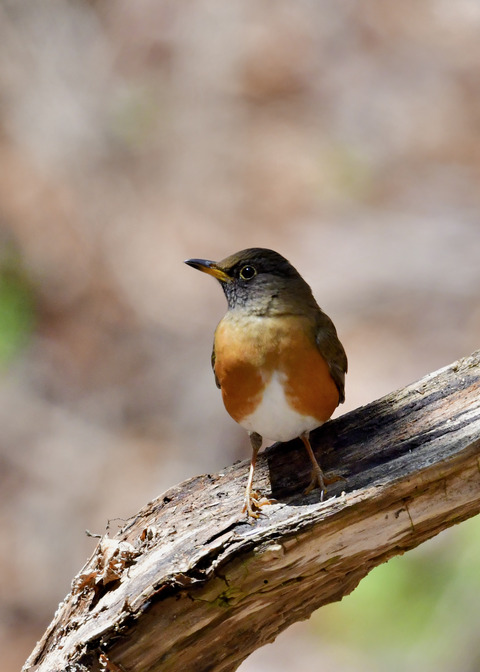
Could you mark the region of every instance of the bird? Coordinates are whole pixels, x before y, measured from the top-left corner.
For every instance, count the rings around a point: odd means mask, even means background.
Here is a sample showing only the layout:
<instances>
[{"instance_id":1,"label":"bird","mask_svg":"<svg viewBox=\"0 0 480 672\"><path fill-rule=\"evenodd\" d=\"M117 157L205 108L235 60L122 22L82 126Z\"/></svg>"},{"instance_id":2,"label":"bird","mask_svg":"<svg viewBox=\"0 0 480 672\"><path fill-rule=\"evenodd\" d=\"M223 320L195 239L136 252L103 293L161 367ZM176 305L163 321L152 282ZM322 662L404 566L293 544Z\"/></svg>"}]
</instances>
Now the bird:
<instances>
[{"instance_id":1,"label":"bird","mask_svg":"<svg viewBox=\"0 0 480 672\"><path fill-rule=\"evenodd\" d=\"M261 248L247 248L218 261L192 258L185 261L187 265L212 276L218 280L226 296L228 309L216 328L211 361L216 383L221 391L225 408L232 418L249 433L252 452L243 508L249 518L259 518L260 507L271 502L252 490L256 460L264 437L277 442L284 442L300 437L312 464L311 481L305 494L319 486L321 502L326 492L324 476L310 444L309 433L326 422L345 399L345 376L348 366L346 353L332 321L318 305L308 284L286 258L271 249Z\"/></svg>"}]
</instances>

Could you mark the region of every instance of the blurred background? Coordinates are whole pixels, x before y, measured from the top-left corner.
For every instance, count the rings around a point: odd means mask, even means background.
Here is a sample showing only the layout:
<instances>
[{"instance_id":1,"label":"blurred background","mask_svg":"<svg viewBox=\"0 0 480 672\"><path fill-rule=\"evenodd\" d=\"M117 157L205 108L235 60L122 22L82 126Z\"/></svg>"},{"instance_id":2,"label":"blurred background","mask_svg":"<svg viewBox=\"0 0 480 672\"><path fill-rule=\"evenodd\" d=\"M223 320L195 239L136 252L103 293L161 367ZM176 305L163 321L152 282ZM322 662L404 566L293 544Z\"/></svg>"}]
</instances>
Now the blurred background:
<instances>
[{"instance_id":1,"label":"blurred background","mask_svg":"<svg viewBox=\"0 0 480 672\"><path fill-rule=\"evenodd\" d=\"M103 533L108 519L112 531L148 501L187 477L216 470L250 454L247 436L225 412L209 366L213 329L225 310L225 298L214 281L182 264L189 256L219 259L247 246L266 246L283 253L310 283L321 306L334 319L350 360L346 404L336 412L343 414L478 349L480 340L480 5L478 1L288 0L72 0L0 1L0 644L3 672L18 671L95 545L84 530ZM351 596L316 613L307 623L296 625L242 664L241 672L301 670L474 672L479 668L480 525L474 519L372 572Z\"/></svg>"}]
</instances>

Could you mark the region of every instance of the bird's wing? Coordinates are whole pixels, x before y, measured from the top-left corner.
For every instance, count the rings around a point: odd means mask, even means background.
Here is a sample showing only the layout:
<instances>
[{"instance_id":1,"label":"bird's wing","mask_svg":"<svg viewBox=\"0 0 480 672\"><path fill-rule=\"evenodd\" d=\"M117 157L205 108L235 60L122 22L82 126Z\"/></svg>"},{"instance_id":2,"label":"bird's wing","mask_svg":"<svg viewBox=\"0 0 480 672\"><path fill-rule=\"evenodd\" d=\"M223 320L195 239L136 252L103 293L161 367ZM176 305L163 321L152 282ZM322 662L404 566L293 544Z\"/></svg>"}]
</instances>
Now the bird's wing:
<instances>
[{"instance_id":1,"label":"bird's wing","mask_svg":"<svg viewBox=\"0 0 480 672\"><path fill-rule=\"evenodd\" d=\"M347 357L344 349L339 339L334 325L330 318L321 310L317 323L316 338L317 346L320 352L325 359L329 367L331 375L339 391L339 404L345 402L345 377L348 367Z\"/></svg>"},{"instance_id":2,"label":"bird's wing","mask_svg":"<svg viewBox=\"0 0 480 672\"><path fill-rule=\"evenodd\" d=\"M215 358L216 360L215 351L215 341L213 344L211 356L211 364L215 377L215 382L217 387L220 388L221 386L215 371Z\"/></svg>"}]
</instances>

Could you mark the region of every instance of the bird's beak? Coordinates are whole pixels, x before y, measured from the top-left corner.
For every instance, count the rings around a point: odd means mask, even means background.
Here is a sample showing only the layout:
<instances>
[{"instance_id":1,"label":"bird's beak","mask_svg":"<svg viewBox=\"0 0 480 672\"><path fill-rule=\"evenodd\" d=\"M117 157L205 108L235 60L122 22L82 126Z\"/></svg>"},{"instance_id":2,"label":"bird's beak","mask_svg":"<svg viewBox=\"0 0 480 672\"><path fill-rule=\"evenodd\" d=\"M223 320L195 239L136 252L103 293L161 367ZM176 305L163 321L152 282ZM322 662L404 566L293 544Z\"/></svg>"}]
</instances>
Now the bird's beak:
<instances>
[{"instance_id":1,"label":"bird's beak","mask_svg":"<svg viewBox=\"0 0 480 672\"><path fill-rule=\"evenodd\" d=\"M203 272L211 275L221 282L231 282L232 278L222 269L218 266L217 262L207 260L199 259L190 259L185 261L186 264L194 268Z\"/></svg>"}]
</instances>

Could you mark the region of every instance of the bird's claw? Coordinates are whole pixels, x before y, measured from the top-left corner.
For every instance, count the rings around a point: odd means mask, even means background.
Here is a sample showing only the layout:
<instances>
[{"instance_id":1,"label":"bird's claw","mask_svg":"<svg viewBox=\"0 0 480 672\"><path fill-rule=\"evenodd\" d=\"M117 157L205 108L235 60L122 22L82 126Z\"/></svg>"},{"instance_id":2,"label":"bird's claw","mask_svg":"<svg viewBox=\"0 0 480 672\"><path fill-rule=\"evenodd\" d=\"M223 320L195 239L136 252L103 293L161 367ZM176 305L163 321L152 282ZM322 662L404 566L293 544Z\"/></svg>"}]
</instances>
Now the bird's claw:
<instances>
[{"instance_id":1,"label":"bird's claw","mask_svg":"<svg viewBox=\"0 0 480 672\"><path fill-rule=\"evenodd\" d=\"M255 518L259 518L260 512L261 507L273 504L275 503L275 500L262 496L258 492L254 491L250 493L250 495L245 497L242 513L246 512L249 517Z\"/></svg>"}]
</instances>

